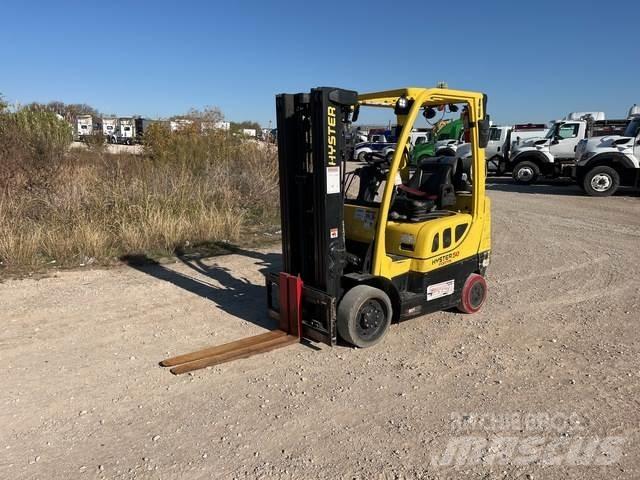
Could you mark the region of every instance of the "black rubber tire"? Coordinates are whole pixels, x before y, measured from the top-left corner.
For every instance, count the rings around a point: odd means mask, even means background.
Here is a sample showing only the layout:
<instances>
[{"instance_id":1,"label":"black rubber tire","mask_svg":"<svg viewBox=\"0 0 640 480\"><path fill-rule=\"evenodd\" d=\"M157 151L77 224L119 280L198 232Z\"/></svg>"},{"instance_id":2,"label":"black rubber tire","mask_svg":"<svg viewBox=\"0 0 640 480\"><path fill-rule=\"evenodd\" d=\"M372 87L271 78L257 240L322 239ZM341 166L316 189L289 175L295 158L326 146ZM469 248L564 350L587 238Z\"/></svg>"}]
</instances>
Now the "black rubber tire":
<instances>
[{"instance_id":1,"label":"black rubber tire","mask_svg":"<svg viewBox=\"0 0 640 480\"><path fill-rule=\"evenodd\" d=\"M525 185L529 185L536 182L540 174L540 170L537 164L533 162L524 160L518 163L514 167L512 173L512 177L515 182L519 184ZM522 172L526 171L528 173L526 175Z\"/></svg>"},{"instance_id":2,"label":"black rubber tire","mask_svg":"<svg viewBox=\"0 0 640 480\"><path fill-rule=\"evenodd\" d=\"M443 156L454 157L456 156L456 152L454 149L450 148L442 148L435 152L437 157L438 156Z\"/></svg>"},{"instance_id":3,"label":"black rubber tire","mask_svg":"<svg viewBox=\"0 0 640 480\"><path fill-rule=\"evenodd\" d=\"M395 151L391 151L386 154L386 160L389 162L391 162L393 158L394 152Z\"/></svg>"},{"instance_id":4,"label":"black rubber tire","mask_svg":"<svg viewBox=\"0 0 640 480\"><path fill-rule=\"evenodd\" d=\"M585 193L590 196L601 197L611 196L616 192L620 185L620 177L618 173L614 168L604 165L597 166L587 172L581 182L581 186ZM602 182L598 182L598 178L602 178ZM598 185L603 185L600 187L596 186Z\"/></svg>"},{"instance_id":5,"label":"black rubber tire","mask_svg":"<svg viewBox=\"0 0 640 480\"><path fill-rule=\"evenodd\" d=\"M473 272L466 280L462 290L460 301L457 307L458 310L463 313L471 314L475 313L481 309L486 300L488 291L486 281L483 276Z\"/></svg>"},{"instance_id":6,"label":"black rubber tire","mask_svg":"<svg viewBox=\"0 0 640 480\"><path fill-rule=\"evenodd\" d=\"M339 303L337 314L337 330L342 339L352 345L362 348L370 347L380 342L387 332L391 321L393 312L391 302L386 293L379 289L366 285L357 285L348 291ZM367 321L373 321L374 325L367 328L365 326Z\"/></svg>"},{"instance_id":7,"label":"black rubber tire","mask_svg":"<svg viewBox=\"0 0 640 480\"><path fill-rule=\"evenodd\" d=\"M365 162L366 160L366 154L369 152L363 152L365 151L361 152L357 155L357 160L361 162Z\"/></svg>"}]
</instances>

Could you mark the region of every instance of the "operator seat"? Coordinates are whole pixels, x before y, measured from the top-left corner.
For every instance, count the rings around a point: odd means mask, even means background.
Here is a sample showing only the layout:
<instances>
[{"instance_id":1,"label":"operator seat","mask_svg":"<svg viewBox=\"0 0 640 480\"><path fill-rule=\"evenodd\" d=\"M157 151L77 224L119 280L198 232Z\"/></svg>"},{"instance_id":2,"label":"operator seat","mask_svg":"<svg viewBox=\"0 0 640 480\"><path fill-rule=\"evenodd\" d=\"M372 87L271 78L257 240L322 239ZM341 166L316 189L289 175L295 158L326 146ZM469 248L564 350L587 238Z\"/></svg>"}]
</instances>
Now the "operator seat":
<instances>
[{"instance_id":1,"label":"operator seat","mask_svg":"<svg viewBox=\"0 0 640 480\"><path fill-rule=\"evenodd\" d=\"M413 223L423 221L430 218L429 214L435 210L455 204L455 193L453 185L456 164L455 158L445 156L430 158L423 160L406 185L400 185L390 209L390 219L398 221L404 221Z\"/></svg>"},{"instance_id":2,"label":"operator seat","mask_svg":"<svg viewBox=\"0 0 640 480\"><path fill-rule=\"evenodd\" d=\"M467 157L465 158L457 158L456 163L453 179L453 185L456 192L471 192L472 188L471 179L471 173L472 157Z\"/></svg>"}]
</instances>

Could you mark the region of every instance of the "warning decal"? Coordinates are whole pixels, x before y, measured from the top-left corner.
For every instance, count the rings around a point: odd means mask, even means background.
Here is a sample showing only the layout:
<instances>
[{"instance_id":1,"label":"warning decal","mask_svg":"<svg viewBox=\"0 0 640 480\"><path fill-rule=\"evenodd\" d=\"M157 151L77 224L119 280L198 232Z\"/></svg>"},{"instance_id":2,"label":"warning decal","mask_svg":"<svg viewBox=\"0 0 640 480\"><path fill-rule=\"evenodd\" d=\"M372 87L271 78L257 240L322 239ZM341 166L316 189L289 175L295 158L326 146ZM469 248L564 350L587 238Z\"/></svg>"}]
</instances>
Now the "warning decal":
<instances>
[{"instance_id":1,"label":"warning decal","mask_svg":"<svg viewBox=\"0 0 640 480\"><path fill-rule=\"evenodd\" d=\"M436 284L430 285L427 288L427 293L426 291L428 301L450 295L454 293L454 289L455 283L454 279L452 279L447 281Z\"/></svg>"}]
</instances>

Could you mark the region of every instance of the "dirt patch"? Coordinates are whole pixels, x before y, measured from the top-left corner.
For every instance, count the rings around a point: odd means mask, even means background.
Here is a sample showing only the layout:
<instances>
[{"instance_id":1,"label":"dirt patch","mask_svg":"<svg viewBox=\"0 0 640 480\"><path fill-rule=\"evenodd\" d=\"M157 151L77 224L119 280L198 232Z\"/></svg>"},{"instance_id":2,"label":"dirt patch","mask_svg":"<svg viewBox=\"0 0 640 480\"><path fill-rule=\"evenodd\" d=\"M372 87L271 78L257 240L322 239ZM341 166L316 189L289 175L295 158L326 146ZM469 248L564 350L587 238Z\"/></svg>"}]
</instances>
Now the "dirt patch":
<instances>
[{"instance_id":1,"label":"dirt patch","mask_svg":"<svg viewBox=\"0 0 640 480\"><path fill-rule=\"evenodd\" d=\"M0 478L541 478L564 479L639 478L640 335L637 322L640 303L640 203L634 195L602 199L586 198L573 186L544 185L512 191L504 183L488 181L493 204L493 255L488 277L490 297L484 310L472 317L446 311L395 325L383 343L371 349L322 348L318 351L301 345L176 378L156 364L165 357L257 333L274 326L266 315L262 270L280 268L277 248L242 251L205 261L194 258L174 264L63 272L47 279L10 280L0 285L4 327L0 333L3 364L0 421ZM542 437L547 453L553 441L575 446L580 438L596 443L590 465L572 466L562 448L544 456L510 456L490 443L497 438L514 438L518 448L534 437ZM461 438L490 445L479 459L449 451ZM621 444L605 444L600 440L619 437Z\"/></svg>"}]
</instances>

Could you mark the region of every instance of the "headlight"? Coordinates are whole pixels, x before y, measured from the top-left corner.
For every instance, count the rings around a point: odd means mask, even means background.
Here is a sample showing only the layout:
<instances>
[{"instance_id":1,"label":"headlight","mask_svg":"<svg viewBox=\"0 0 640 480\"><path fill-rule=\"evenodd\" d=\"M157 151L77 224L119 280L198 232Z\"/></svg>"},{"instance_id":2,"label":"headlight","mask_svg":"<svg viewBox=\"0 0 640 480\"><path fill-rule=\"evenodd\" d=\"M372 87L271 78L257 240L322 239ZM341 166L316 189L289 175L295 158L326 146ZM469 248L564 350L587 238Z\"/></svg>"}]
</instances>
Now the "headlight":
<instances>
[{"instance_id":1,"label":"headlight","mask_svg":"<svg viewBox=\"0 0 640 480\"><path fill-rule=\"evenodd\" d=\"M408 113L413 102L414 101L410 99L403 95L398 98L393 112L397 115L404 115L408 114Z\"/></svg>"}]
</instances>

